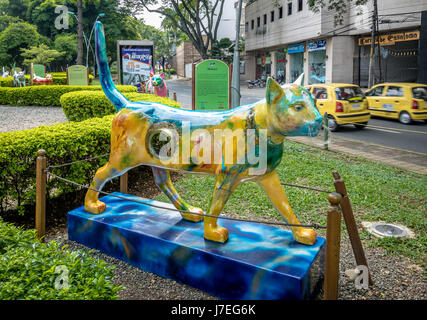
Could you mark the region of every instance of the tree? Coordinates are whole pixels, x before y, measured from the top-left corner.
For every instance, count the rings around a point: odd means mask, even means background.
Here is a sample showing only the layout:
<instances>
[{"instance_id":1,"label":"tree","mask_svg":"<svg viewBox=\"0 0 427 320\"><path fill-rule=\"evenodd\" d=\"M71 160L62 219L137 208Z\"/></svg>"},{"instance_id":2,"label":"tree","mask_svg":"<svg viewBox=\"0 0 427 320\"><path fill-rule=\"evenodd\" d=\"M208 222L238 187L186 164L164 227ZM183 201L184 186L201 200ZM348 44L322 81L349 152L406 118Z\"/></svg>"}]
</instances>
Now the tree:
<instances>
[{"instance_id":1,"label":"tree","mask_svg":"<svg viewBox=\"0 0 427 320\"><path fill-rule=\"evenodd\" d=\"M83 63L83 15L82 0L77 0L77 9L78 29L78 46L76 64L78 65L82 65Z\"/></svg>"},{"instance_id":2,"label":"tree","mask_svg":"<svg viewBox=\"0 0 427 320\"><path fill-rule=\"evenodd\" d=\"M24 49L26 48L21 49L22 55L25 59L23 63L28 65L32 63L37 64L41 64L49 66L51 62L65 54L64 52L60 52L54 49L49 49L48 45L42 44L38 46L33 46L28 49Z\"/></svg>"},{"instance_id":3,"label":"tree","mask_svg":"<svg viewBox=\"0 0 427 320\"><path fill-rule=\"evenodd\" d=\"M66 64L72 65L76 59L77 53L77 34L61 34L63 35L58 35L55 39L53 46L54 49L60 52L64 52L64 54L56 59L56 62L62 65L68 65Z\"/></svg>"},{"instance_id":4,"label":"tree","mask_svg":"<svg viewBox=\"0 0 427 320\"><path fill-rule=\"evenodd\" d=\"M314 12L319 12L321 8L327 7L327 9L331 11L335 11L336 13L334 17L334 21L335 25L342 24L344 20L344 15L347 11L347 5L353 3L357 6L361 5L365 5L369 0L307 0L307 3L310 9Z\"/></svg>"},{"instance_id":5,"label":"tree","mask_svg":"<svg viewBox=\"0 0 427 320\"><path fill-rule=\"evenodd\" d=\"M15 23L22 22L22 20L21 19L17 17L13 17L8 15L1 15L0 18L0 32L4 31L10 24Z\"/></svg>"},{"instance_id":6,"label":"tree","mask_svg":"<svg viewBox=\"0 0 427 320\"><path fill-rule=\"evenodd\" d=\"M217 33L223 11L225 0L161 0L161 6L156 8L155 5L160 1L152 0L124 0L124 2L132 11L135 14L139 12L141 8L145 8L149 12L158 13L167 18L177 28L187 35L203 59L209 58L209 49L211 45L217 42Z\"/></svg>"},{"instance_id":7,"label":"tree","mask_svg":"<svg viewBox=\"0 0 427 320\"><path fill-rule=\"evenodd\" d=\"M42 41L42 37L37 31L36 27L28 23L24 22L18 23L13 23L8 26L4 31L0 33L0 65L13 65L14 62L18 65L22 64L23 60L20 49L23 48L28 48L32 46L37 45Z\"/></svg>"}]
</instances>

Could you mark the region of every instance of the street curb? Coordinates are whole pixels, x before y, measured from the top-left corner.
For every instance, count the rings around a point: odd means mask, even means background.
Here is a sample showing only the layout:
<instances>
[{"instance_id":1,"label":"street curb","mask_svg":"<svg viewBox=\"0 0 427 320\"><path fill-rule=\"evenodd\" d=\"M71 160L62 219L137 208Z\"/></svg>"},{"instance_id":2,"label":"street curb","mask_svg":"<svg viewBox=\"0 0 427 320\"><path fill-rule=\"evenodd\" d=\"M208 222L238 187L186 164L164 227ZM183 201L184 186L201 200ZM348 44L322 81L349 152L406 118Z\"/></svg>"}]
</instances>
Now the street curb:
<instances>
[{"instance_id":1,"label":"street curb","mask_svg":"<svg viewBox=\"0 0 427 320\"><path fill-rule=\"evenodd\" d=\"M350 139L334 137L334 145L329 144L328 150L337 153L347 154L351 156L360 157L373 161L388 165L422 175L427 175L427 167L419 164L423 163L427 164L427 155L421 153L409 151L401 149L384 146ZM304 137L288 137L288 140L295 142L300 143L321 149L323 149L323 140L318 138ZM347 142L364 146L371 151L369 152L363 151L359 149L352 149L339 144L345 143ZM405 161L400 160L398 159L407 156Z\"/></svg>"}]
</instances>

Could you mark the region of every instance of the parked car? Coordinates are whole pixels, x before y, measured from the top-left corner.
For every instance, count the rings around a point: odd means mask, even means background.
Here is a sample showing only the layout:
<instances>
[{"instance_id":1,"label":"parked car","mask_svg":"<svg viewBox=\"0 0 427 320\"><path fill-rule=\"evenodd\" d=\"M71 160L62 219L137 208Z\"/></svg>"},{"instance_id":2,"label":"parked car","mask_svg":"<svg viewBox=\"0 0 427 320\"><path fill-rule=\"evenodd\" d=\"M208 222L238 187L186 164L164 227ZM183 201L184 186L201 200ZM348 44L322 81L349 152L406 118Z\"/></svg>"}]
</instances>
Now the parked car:
<instances>
[{"instance_id":1,"label":"parked car","mask_svg":"<svg viewBox=\"0 0 427 320\"><path fill-rule=\"evenodd\" d=\"M335 83L328 83L326 84L313 84L306 87L310 92L316 102L316 105L322 115L326 112L328 113L328 126L331 131L337 131L341 125L348 124L352 124L359 129L363 129L370 119L371 115L368 109L368 104L365 96L359 86L351 84Z\"/></svg>"},{"instance_id":2,"label":"parked car","mask_svg":"<svg viewBox=\"0 0 427 320\"><path fill-rule=\"evenodd\" d=\"M404 124L409 124L414 120L427 120L427 85L414 83L383 83L374 86L365 92L368 100L370 110L372 115L387 118L397 119Z\"/></svg>"}]
</instances>

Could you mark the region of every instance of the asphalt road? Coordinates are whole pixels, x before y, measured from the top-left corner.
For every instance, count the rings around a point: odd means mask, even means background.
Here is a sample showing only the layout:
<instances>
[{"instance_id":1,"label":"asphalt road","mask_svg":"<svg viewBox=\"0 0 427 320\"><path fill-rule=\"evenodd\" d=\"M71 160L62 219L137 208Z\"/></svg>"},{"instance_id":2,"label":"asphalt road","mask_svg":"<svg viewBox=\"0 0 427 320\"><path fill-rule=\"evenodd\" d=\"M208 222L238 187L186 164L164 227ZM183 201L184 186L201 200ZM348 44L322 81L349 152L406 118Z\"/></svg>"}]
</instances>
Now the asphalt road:
<instances>
[{"instance_id":1,"label":"asphalt road","mask_svg":"<svg viewBox=\"0 0 427 320\"><path fill-rule=\"evenodd\" d=\"M376 118L372 118L369 122L368 126L362 130L357 129L352 125L342 126L338 132L331 133L331 142L333 143L334 136L344 138L356 140L409 151L427 154L427 124L421 121L417 121L410 125L404 125L395 120ZM173 92L177 92L177 100L186 108L191 108L191 81L187 80L171 80L166 82L172 98ZM241 89L241 105L252 103L264 98L265 88L258 88L248 89L242 82ZM371 125L376 127L369 127Z\"/></svg>"}]
</instances>

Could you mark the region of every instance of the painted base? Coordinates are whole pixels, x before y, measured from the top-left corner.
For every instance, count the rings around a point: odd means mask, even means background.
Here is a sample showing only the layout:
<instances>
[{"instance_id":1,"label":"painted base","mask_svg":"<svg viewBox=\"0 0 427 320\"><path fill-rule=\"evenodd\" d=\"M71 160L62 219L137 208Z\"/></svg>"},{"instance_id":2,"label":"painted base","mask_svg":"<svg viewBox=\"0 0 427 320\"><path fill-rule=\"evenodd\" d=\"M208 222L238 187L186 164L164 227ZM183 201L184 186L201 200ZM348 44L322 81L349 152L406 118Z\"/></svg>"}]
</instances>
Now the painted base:
<instances>
[{"instance_id":1,"label":"painted base","mask_svg":"<svg viewBox=\"0 0 427 320\"><path fill-rule=\"evenodd\" d=\"M194 287L223 299L307 299L312 296L314 288L319 285L323 274L319 257L323 257L324 239L319 237L313 246L305 246L294 241L291 233L276 227L250 223L221 220L217 222L229 230L230 237L225 245L203 239L203 223L194 223L183 220L178 212L149 206L109 196L101 198L107 205L106 211L99 215L93 215L84 211L84 206L68 212L68 231L69 239L99 250L139 268ZM174 207L170 204L119 193L114 193L124 197L131 198L165 207Z\"/></svg>"}]
</instances>

